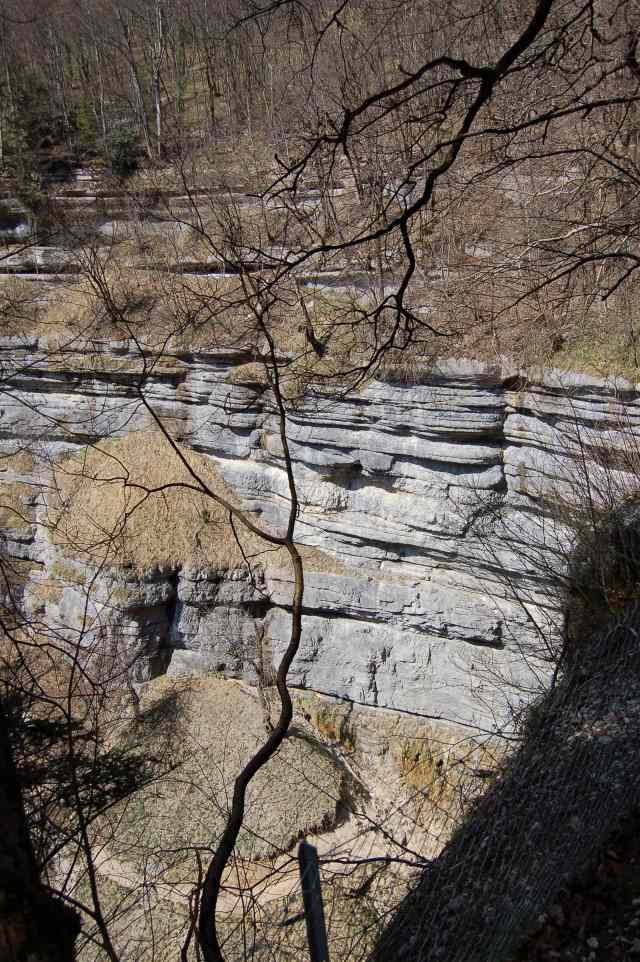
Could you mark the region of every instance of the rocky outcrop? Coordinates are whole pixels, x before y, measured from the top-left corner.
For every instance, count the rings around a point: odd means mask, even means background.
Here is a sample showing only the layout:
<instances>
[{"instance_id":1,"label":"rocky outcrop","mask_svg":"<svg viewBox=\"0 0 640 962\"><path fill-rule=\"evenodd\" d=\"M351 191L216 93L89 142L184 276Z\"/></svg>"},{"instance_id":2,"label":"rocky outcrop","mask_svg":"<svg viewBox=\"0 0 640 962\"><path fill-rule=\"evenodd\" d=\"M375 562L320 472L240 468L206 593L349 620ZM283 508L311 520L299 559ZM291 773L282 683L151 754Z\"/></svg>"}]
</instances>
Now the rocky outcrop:
<instances>
[{"instance_id":1,"label":"rocky outcrop","mask_svg":"<svg viewBox=\"0 0 640 962\"><path fill-rule=\"evenodd\" d=\"M504 765L493 785L474 805L438 858L426 866L418 884L402 904L370 957L370 962L395 959L401 962L478 962L513 959L520 944L555 898L577 880L604 849L613 831L637 812L640 801L640 768L637 746L640 735L640 700L638 696L638 605L636 601L594 633L584 633L580 660L530 713L521 746Z\"/></svg>"},{"instance_id":2,"label":"rocky outcrop","mask_svg":"<svg viewBox=\"0 0 640 962\"><path fill-rule=\"evenodd\" d=\"M449 360L432 365L416 385L373 381L344 399L317 388L290 412L288 432L302 508L297 529L300 543L322 550L307 567L303 642L291 674L292 684L360 703L490 728L504 719L507 699L529 699L546 670L538 632L552 631L559 621L553 581L567 541L566 526L554 519L550 504L583 498L582 465L589 463L592 496L597 500L600 480L625 486L624 457L640 421L640 396L632 385L550 372L527 378L502 366ZM287 642L291 575L267 555L254 560L254 572L179 565L138 575L111 568L101 573L90 595L97 621L129 639L140 679L165 671L210 670L253 677L265 651L275 659ZM150 429L150 416L137 395L141 367L133 343L94 342L91 362L72 342L61 346L33 337L0 341L0 363L6 387L0 401L0 440L6 454L25 444L38 454L40 480L47 478L47 463L103 437ZM283 523L289 497L278 433L267 396L259 385L232 375L248 358L237 351L213 350L167 356L145 380L145 397L178 440L207 456L239 499L275 529ZM27 600L69 631L78 631L90 577L85 569L44 602L37 573ZM9 549L45 561L45 571L70 561L36 523L30 530L6 530ZM6 479L34 481L33 476L7 468Z\"/></svg>"}]
</instances>

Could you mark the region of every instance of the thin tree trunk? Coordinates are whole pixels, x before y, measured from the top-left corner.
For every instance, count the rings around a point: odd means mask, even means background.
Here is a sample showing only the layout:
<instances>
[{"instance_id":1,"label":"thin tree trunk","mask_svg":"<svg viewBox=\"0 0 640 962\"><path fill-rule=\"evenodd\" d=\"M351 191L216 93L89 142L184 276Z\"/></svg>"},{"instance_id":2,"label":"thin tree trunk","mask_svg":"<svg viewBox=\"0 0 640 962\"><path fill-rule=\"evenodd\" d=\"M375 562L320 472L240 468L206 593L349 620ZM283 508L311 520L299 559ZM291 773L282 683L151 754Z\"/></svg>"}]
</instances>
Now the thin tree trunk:
<instances>
[{"instance_id":1,"label":"thin tree trunk","mask_svg":"<svg viewBox=\"0 0 640 962\"><path fill-rule=\"evenodd\" d=\"M190 47L189 41L179 23L177 28L177 37L173 45L172 52L174 76L175 104L175 113L178 131L181 136L183 122L184 104L186 81L188 71L192 66L187 51ZM190 49L195 49L195 41Z\"/></svg>"},{"instance_id":2,"label":"thin tree trunk","mask_svg":"<svg viewBox=\"0 0 640 962\"><path fill-rule=\"evenodd\" d=\"M162 153L162 111L161 100L160 77L159 70L154 73L153 86L156 128L155 132L156 136L156 154L159 159Z\"/></svg>"},{"instance_id":3,"label":"thin tree trunk","mask_svg":"<svg viewBox=\"0 0 640 962\"><path fill-rule=\"evenodd\" d=\"M288 733L293 716L293 706L287 683L288 672L301 642L304 586L304 570L302 558L294 540L299 503L287 433L287 414L282 394L275 345L260 306L255 312L259 327L268 344L270 362L268 372L275 403L278 413L279 431L288 483L290 502L286 532L280 537L265 532L261 535L268 541L280 543L289 555L294 581L294 588L291 606L291 626L289 642L277 669L274 683L280 699L280 710L278 719L264 742L250 759L235 780L231 806L223 833L206 873L200 898L199 915L199 940L204 962L225 962L217 926L216 912L224 876L244 821L246 797L249 785L257 773L275 754ZM240 517L247 528L253 526L245 514ZM245 278L245 294L251 286L249 280Z\"/></svg>"},{"instance_id":4,"label":"thin tree trunk","mask_svg":"<svg viewBox=\"0 0 640 962\"><path fill-rule=\"evenodd\" d=\"M6 962L71 962L74 958L74 945L80 923L75 913L48 893L41 884L28 832L20 788L10 743L7 716L0 701L0 959Z\"/></svg>"},{"instance_id":5,"label":"thin tree trunk","mask_svg":"<svg viewBox=\"0 0 640 962\"><path fill-rule=\"evenodd\" d=\"M107 133L107 129L105 113L105 105L104 82L102 67L102 62L97 42L94 42L94 53L96 64L96 71L98 87L98 108L103 139L106 139Z\"/></svg>"},{"instance_id":6,"label":"thin tree trunk","mask_svg":"<svg viewBox=\"0 0 640 962\"><path fill-rule=\"evenodd\" d=\"M138 105L139 118L145 142L146 151L149 158L153 155L151 144L149 121L145 105L143 92L138 71L134 53L131 42L129 27L124 18L120 9L117 9L117 15L124 36L134 92Z\"/></svg>"},{"instance_id":7,"label":"thin tree trunk","mask_svg":"<svg viewBox=\"0 0 640 962\"><path fill-rule=\"evenodd\" d=\"M54 37L53 30L50 34L51 40L51 48L53 56L55 81L58 88L58 97L62 113L64 134L67 146L71 146L70 140L71 136L71 123L70 114L66 92L65 64L64 53L60 44Z\"/></svg>"},{"instance_id":8,"label":"thin tree trunk","mask_svg":"<svg viewBox=\"0 0 640 962\"><path fill-rule=\"evenodd\" d=\"M155 47L153 61L153 77L152 82L155 111L156 131L156 152L159 160L162 154L162 124L161 75L162 64L165 48L163 8L159 2L156 6L156 21L155 26L156 30Z\"/></svg>"},{"instance_id":9,"label":"thin tree trunk","mask_svg":"<svg viewBox=\"0 0 640 962\"><path fill-rule=\"evenodd\" d=\"M216 86L208 49L205 48L205 71L207 84L210 127L211 137L215 139L216 121L217 121L215 101L216 95Z\"/></svg>"},{"instance_id":10,"label":"thin tree trunk","mask_svg":"<svg viewBox=\"0 0 640 962\"><path fill-rule=\"evenodd\" d=\"M7 112L10 117L15 113L15 100L12 80L6 46L5 49L5 67L6 89L6 94Z\"/></svg>"}]
</instances>

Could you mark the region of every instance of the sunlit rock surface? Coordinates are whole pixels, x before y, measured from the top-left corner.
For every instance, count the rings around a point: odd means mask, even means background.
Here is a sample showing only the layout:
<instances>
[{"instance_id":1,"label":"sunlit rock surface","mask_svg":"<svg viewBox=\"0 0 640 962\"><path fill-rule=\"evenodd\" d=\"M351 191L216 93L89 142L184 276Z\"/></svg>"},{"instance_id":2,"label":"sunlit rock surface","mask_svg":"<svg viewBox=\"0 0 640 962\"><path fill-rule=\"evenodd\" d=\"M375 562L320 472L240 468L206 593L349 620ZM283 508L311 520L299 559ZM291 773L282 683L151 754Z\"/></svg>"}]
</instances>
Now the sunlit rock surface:
<instances>
[{"instance_id":1,"label":"sunlit rock surface","mask_svg":"<svg viewBox=\"0 0 640 962\"><path fill-rule=\"evenodd\" d=\"M582 464L589 463L593 498L612 477L624 487L625 456L640 424L640 397L631 384L547 371L526 380L515 371L468 361L437 363L418 385L373 381L352 396L337 400L318 390L290 412L288 435L301 505L297 531L299 542L321 549L328 562L306 571L304 638L290 676L294 685L354 701L489 728L504 718L507 699L530 698L546 671L539 633L556 630L561 617L554 598L553 577L569 539L555 506L585 498ZM292 576L264 552L248 570L195 570L187 564L138 576L122 571L80 572L53 597L37 590L43 575L36 570L25 600L64 631L81 635L88 608L113 648L124 638L137 681L164 672L216 671L252 679L283 651L288 639ZM88 364L82 351L69 344L55 354L46 340L35 338L0 340L0 369L8 387L0 397L0 444L6 453L23 444L38 452L38 478L7 468L2 478L47 482L47 462L106 437L150 428L150 417L136 394L139 364L134 345L124 341L93 345L104 365ZM249 359L229 350L164 358L147 379L144 395L175 438L208 456L240 500L274 530L283 524L289 504L279 432L266 395L256 386L233 383L232 370ZM5 531L7 550L44 562L45 571L70 563L41 526Z\"/></svg>"}]
</instances>

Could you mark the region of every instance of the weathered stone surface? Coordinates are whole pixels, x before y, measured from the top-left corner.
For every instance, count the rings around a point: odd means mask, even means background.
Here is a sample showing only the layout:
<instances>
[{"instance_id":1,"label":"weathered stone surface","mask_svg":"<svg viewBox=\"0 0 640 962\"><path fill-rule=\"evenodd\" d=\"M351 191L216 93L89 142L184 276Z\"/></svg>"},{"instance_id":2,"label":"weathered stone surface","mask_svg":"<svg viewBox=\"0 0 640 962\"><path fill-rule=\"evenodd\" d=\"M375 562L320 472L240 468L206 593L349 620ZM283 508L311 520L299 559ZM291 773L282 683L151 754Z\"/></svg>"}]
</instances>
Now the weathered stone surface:
<instances>
[{"instance_id":1,"label":"weathered stone surface","mask_svg":"<svg viewBox=\"0 0 640 962\"><path fill-rule=\"evenodd\" d=\"M511 679L514 699L529 697L546 669L536 656L538 631L555 623L553 573L569 540L566 526L549 518L550 502L580 500L585 457L596 489L612 477L624 487L624 454L640 427L640 396L632 385L546 371L528 382L517 372L475 362L451 361L437 364L423 384L407 385L372 382L351 397L337 400L318 394L291 412L288 431L301 507L297 530L300 543L323 550L327 560L307 569L303 643L290 675L294 684L359 702L491 727L506 711L499 679ZM123 632L141 667L138 672L208 670L253 677L262 638L277 658L288 640L291 575L266 554L254 561L254 573L182 568L135 577L125 571L100 574L89 606L94 622ZM218 471L248 508L260 511L262 524L283 525L288 506L288 488L277 425L260 385L233 384L232 369L248 360L234 351L210 351L166 359L147 379L147 399L176 436L212 458ZM46 457L55 458L105 436L149 429L151 422L134 389L140 360L130 342L101 343L99 356L118 361L117 369L92 364L68 347L63 359L54 357L44 339L0 338L0 368L11 384L0 400L0 449L25 439L43 456L36 471L46 479ZM47 602L46 617L95 643L95 631L82 628L89 572L80 584L65 586L61 599ZM48 569L65 561L42 533L28 530L10 538L18 553L44 560Z\"/></svg>"},{"instance_id":2,"label":"weathered stone surface","mask_svg":"<svg viewBox=\"0 0 640 962\"><path fill-rule=\"evenodd\" d=\"M0 264L0 273L35 273L39 272L52 273L64 273L78 269L78 261L71 253L56 247L29 245L24 250L5 256ZM17 231L17 236L27 233L26 225L21 223Z\"/></svg>"}]
</instances>

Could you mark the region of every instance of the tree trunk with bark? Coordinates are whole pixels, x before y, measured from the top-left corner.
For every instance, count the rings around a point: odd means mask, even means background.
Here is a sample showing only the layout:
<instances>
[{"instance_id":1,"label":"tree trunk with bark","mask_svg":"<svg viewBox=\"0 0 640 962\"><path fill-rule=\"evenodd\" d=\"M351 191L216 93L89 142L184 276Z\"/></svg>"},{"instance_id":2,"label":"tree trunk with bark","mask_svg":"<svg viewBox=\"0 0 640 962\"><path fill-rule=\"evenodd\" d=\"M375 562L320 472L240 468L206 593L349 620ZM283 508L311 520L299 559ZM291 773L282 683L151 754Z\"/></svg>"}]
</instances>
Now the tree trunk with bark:
<instances>
[{"instance_id":1,"label":"tree trunk with bark","mask_svg":"<svg viewBox=\"0 0 640 962\"><path fill-rule=\"evenodd\" d=\"M75 958L74 945L79 928L79 920L74 912L49 893L41 883L27 827L21 792L10 743L7 717L0 701L0 959L4 962L70 962Z\"/></svg>"}]
</instances>

